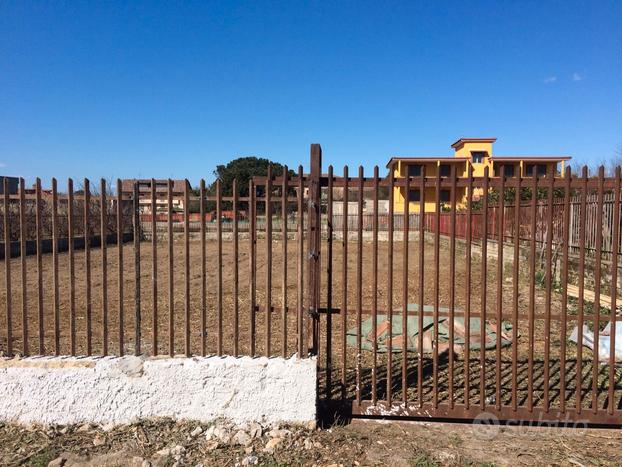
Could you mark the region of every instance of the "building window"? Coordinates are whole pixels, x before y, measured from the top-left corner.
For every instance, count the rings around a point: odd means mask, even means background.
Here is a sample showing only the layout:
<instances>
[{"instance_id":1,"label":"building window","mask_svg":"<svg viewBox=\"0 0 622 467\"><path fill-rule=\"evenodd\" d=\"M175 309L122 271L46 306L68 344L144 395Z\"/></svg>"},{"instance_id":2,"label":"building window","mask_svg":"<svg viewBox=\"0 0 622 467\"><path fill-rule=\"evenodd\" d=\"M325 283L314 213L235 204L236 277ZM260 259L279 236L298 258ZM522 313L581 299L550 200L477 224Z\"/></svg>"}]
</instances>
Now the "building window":
<instances>
[{"instance_id":1,"label":"building window","mask_svg":"<svg viewBox=\"0 0 622 467\"><path fill-rule=\"evenodd\" d=\"M407 172L409 177L417 177L421 176L421 165L409 165L407 168Z\"/></svg>"},{"instance_id":2,"label":"building window","mask_svg":"<svg viewBox=\"0 0 622 467\"><path fill-rule=\"evenodd\" d=\"M526 176L533 176L534 174L534 170L535 170L538 176L546 176L547 172L547 168L546 164L527 164L525 168L525 172Z\"/></svg>"},{"instance_id":3,"label":"building window","mask_svg":"<svg viewBox=\"0 0 622 467\"><path fill-rule=\"evenodd\" d=\"M440 194L439 202L443 203L447 203L450 202L451 197L450 194L450 190L442 190L441 189Z\"/></svg>"},{"instance_id":4,"label":"building window","mask_svg":"<svg viewBox=\"0 0 622 467\"><path fill-rule=\"evenodd\" d=\"M473 151L475 152L471 152L472 159L472 163L484 163L484 157L486 156L486 152L480 151Z\"/></svg>"},{"instance_id":5,"label":"building window","mask_svg":"<svg viewBox=\"0 0 622 467\"><path fill-rule=\"evenodd\" d=\"M409 202L416 202L420 201L420 190L418 189L411 189L409 192L408 198Z\"/></svg>"},{"instance_id":6,"label":"building window","mask_svg":"<svg viewBox=\"0 0 622 467\"><path fill-rule=\"evenodd\" d=\"M449 177L451 172L451 168L450 165L446 164L441 164L439 167L441 177Z\"/></svg>"},{"instance_id":7,"label":"building window","mask_svg":"<svg viewBox=\"0 0 622 467\"><path fill-rule=\"evenodd\" d=\"M513 165L508 164L505 164L501 165L495 165L494 168L494 176L500 176L501 172L506 177L514 177L515 171L515 166Z\"/></svg>"}]
</instances>

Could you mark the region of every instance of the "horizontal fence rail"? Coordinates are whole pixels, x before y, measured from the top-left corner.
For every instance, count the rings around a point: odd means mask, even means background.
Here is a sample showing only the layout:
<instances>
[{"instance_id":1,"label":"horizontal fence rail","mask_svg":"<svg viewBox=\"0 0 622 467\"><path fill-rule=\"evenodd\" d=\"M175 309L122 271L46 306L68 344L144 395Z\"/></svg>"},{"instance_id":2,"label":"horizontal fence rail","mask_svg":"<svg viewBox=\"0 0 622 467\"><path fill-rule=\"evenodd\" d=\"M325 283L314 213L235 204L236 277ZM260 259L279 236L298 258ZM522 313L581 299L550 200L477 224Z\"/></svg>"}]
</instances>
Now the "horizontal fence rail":
<instances>
[{"instance_id":1,"label":"horizontal fence rail","mask_svg":"<svg viewBox=\"0 0 622 467\"><path fill-rule=\"evenodd\" d=\"M615 350L618 306L620 237L620 169L611 177L566 171L562 176L514 177L459 177L455 174L401 178L395 172L381 178L376 167L373 172L321 170L321 148L313 145L310 174L289 170L251 179L248 184L200 181L198 187L170 180L162 185L117 181L114 187L103 181L59 184L55 179L44 189L39 179L30 191L21 179L19 193L9 193L6 184L1 204L2 272L4 312L0 318L0 350L3 355L218 355L283 357L317 355L322 403L348 408L355 416L474 418L485 412L504 419L570 421L621 424L622 382ZM419 194L415 201L403 203L414 189Z\"/></svg>"}]
</instances>

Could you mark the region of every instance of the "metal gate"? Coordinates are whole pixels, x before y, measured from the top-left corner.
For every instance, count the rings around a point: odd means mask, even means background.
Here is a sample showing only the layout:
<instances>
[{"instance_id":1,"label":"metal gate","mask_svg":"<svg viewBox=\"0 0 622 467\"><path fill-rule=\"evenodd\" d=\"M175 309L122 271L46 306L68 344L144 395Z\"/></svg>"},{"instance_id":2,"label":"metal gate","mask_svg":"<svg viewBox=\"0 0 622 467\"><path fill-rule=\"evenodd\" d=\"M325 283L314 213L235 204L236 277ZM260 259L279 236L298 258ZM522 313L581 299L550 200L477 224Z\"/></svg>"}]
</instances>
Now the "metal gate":
<instances>
[{"instance_id":1,"label":"metal gate","mask_svg":"<svg viewBox=\"0 0 622 467\"><path fill-rule=\"evenodd\" d=\"M621 381L614 354L620 241L620 169L606 179L602 167L596 177L589 177L585 167L580 177L550 172L544 176L493 176L473 177L470 167L465 177L458 176L454 165L446 178L439 173L404 178L390 165L388 174L380 179L378 166L369 178L359 166L356 178L344 167L342 176L334 176L332 165L322 174L320 145L311 145L311 173L304 182L308 188L306 309L309 317L309 352L318 354L319 385L322 407L364 417L408 417L432 419L493 419L534 423L581 424L588 423L621 424ZM415 191L420 195L400 209L396 199ZM450 191L447 203L436 202L444 190ZM584 347L592 338L594 351ZM576 339L568 341L574 329ZM434 209L425 206L434 200Z\"/></svg>"}]
</instances>

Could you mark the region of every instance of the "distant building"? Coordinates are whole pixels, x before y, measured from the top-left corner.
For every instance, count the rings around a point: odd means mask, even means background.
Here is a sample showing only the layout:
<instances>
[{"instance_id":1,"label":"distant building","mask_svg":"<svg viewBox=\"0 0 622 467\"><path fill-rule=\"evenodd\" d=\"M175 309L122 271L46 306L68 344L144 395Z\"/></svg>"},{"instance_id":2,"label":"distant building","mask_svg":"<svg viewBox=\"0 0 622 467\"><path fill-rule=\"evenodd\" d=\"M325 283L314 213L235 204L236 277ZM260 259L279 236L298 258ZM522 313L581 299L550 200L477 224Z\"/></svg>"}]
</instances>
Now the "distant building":
<instances>
[{"instance_id":1,"label":"distant building","mask_svg":"<svg viewBox=\"0 0 622 467\"><path fill-rule=\"evenodd\" d=\"M363 210L363 214L374 214L374 205L373 200L368 199L364 199L362 204ZM378 200L378 214L389 214L389 200ZM333 201L333 215L344 215L344 201ZM348 201L348 215L353 216L358 214L358 201Z\"/></svg>"},{"instance_id":2,"label":"distant building","mask_svg":"<svg viewBox=\"0 0 622 467\"><path fill-rule=\"evenodd\" d=\"M567 156L498 156L493 154L493 144L497 138L462 138L451 145L455 152L453 156L427 157L392 157L386 166L394 172L395 179L407 177L419 177L424 168L426 177L436 177L438 173L442 177L449 177L453 165L457 177L466 177L470 165L474 177L480 177L484 175L485 167L489 168L490 177L499 177L502 173L507 177L519 176L523 177L542 176L560 176L564 170L564 163L571 158ZM394 187L394 209L396 213L404 211L405 200L409 199L409 212L418 212L420 205L420 191L415 182L407 195L404 187ZM448 203L450 199L450 192L447 188L441 190L439 200L436 200L435 187L425 189L425 212L434 212L438 203ZM459 209L466 205L467 193L467 187L458 187L456 191L456 204ZM472 197L477 200L482 194L482 188L474 188Z\"/></svg>"},{"instance_id":3,"label":"distant building","mask_svg":"<svg viewBox=\"0 0 622 467\"><path fill-rule=\"evenodd\" d=\"M8 194L18 194L19 188L19 177L4 176L0 176L0 194L4 195L4 187L5 179L8 184Z\"/></svg>"},{"instance_id":4,"label":"distant building","mask_svg":"<svg viewBox=\"0 0 622 467\"><path fill-rule=\"evenodd\" d=\"M131 194L134 190L134 184L138 182L139 200L139 212L148 214L152 212L151 192L152 188L152 179L124 179L122 182L122 192L125 194ZM168 180L164 179L155 179L156 203L156 213L164 213L168 211L168 201L167 197L168 189ZM173 212L183 212L185 208L184 203L184 193L186 185L186 180L172 180L172 202Z\"/></svg>"}]
</instances>

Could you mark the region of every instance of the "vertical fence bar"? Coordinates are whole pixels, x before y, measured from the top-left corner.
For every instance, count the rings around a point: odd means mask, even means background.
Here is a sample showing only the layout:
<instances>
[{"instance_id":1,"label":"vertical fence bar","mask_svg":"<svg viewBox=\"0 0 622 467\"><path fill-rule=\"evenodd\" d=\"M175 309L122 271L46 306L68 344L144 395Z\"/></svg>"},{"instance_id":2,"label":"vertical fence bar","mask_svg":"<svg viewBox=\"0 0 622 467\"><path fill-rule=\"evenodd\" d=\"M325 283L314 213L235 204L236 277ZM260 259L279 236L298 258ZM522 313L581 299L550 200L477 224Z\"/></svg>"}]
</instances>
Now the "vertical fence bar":
<instances>
[{"instance_id":1,"label":"vertical fence bar","mask_svg":"<svg viewBox=\"0 0 622 467\"><path fill-rule=\"evenodd\" d=\"M562 246L563 250L562 267L562 295L560 331L560 407L560 411L564 414L566 407L566 350L567 328L568 300L569 268L569 247L570 231L571 227L570 222L571 173L570 167L567 167L564 176L564 196L563 219L563 233Z\"/></svg>"},{"instance_id":2,"label":"vertical fence bar","mask_svg":"<svg viewBox=\"0 0 622 467\"><path fill-rule=\"evenodd\" d=\"M615 378L615 362L616 330L617 292L618 266L618 252L620 241L620 185L621 169L619 165L615 170L613 213L612 251L611 266L611 290L610 294L611 298L610 309L610 352L608 366L608 414L613 414L615 402L614 398Z\"/></svg>"},{"instance_id":3,"label":"vertical fence bar","mask_svg":"<svg viewBox=\"0 0 622 467\"><path fill-rule=\"evenodd\" d=\"M141 274L140 261L140 237L141 233L140 220L139 191L138 182L135 180L133 188L133 196L134 246L134 262L135 284L135 294L134 298L135 304L135 355L137 356L141 354L141 289L140 278Z\"/></svg>"},{"instance_id":4,"label":"vertical fence bar","mask_svg":"<svg viewBox=\"0 0 622 467\"><path fill-rule=\"evenodd\" d=\"M435 270L434 281L434 299L433 322L433 334L434 338L433 349L433 399L434 409L438 408L439 398L438 399L439 361L439 354L438 341L439 337L438 324L439 315L440 271L440 217L441 213L440 190L441 181L440 174L440 166L438 166L436 171L435 192L435 200L434 255Z\"/></svg>"},{"instance_id":5,"label":"vertical fence bar","mask_svg":"<svg viewBox=\"0 0 622 467\"><path fill-rule=\"evenodd\" d=\"M448 383L449 389L448 394L450 407L454 408L454 352L455 332L454 328L455 324L455 277L456 247L456 186L457 182L456 177L456 167L453 163L451 166L451 177L450 200L451 209L450 214L450 257L449 300L449 344Z\"/></svg>"},{"instance_id":6,"label":"vertical fence bar","mask_svg":"<svg viewBox=\"0 0 622 467\"><path fill-rule=\"evenodd\" d=\"M583 348L584 303L585 293L584 295L585 281L585 245L587 196L588 188L588 170L586 165L582 169L579 230L579 258L578 275L579 285L577 314L578 312L577 324L578 330L577 349L575 409L579 415L582 411Z\"/></svg>"},{"instance_id":7,"label":"vertical fence bar","mask_svg":"<svg viewBox=\"0 0 622 467\"><path fill-rule=\"evenodd\" d=\"M520 214L521 206L521 175L520 168L516 180L516 184L514 200L514 208L513 253L513 313L512 324L513 328L512 351L512 410L516 413L518 405L518 392L517 388L518 378L518 335L519 323L518 319L519 305L519 272L520 250L520 222L521 218Z\"/></svg>"},{"instance_id":8,"label":"vertical fence bar","mask_svg":"<svg viewBox=\"0 0 622 467\"><path fill-rule=\"evenodd\" d=\"M124 229L123 216L123 190L121 180L117 179L117 242L118 264L118 330L119 352L119 356L124 356L124 301L123 284L124 278L123 255L123 233Z\"/></svg>"},{"instance_id":9,"label":"vertical fence bar","mask_svg":"<svg viewBox=\"0 0 622 467\"><path fill-rule=\"evenodd\" d=\"M271 325L272 303L272 207L271 203L272 181L272 167L270 163L268 167L265 188L265 194L266 240L266 254L265 299L265 353L268 358L271 354Z\"/></svg>"},{"instance_id":10,"label":"vertical fence bar","mask_svg":"<svg viewBox=\"0 0 622 467\"><path fill-rule=\"evenodd\" d=\"M38 336L39 354L43 355L45 352L44 338L45 340L44 321L43 296L43 277L42 254L42 244L41 246L42 235L41 231L42 227L42 215L41 182L40 178L37 178L35 184L35 199L36 222L37 266L37 304L38 326Z\"/></svg>"},{"instance_id":11,"label":"vertical fence bar","mask_svg":"<svg viewBox=\"0 0 622 467\"><path fill-rule=\"evenodd\" d=\"M168 294L169 302L168 306L169 310L168 330L169 338L169 355L174 356L175 350L174 311L174 261L173 230L172 215L173 217L173 183L171 179L167 179L167 222L168 244Z\"/></svg>"},{"instance_id":12,"label":"vertical fence bar","mask_svg":"<svg viewBox=\"0 0 622 467\"><path fill-rule=\"evenodd\" d=\"M332 392L332 284L333 240L333 168L330 164L328 168L327 219L327 259L326 270L327 274L326 291L327 308L326 323L326 396L330 400Z\"/></svg>"},{"instance_id":13,"label":"vertical fence bar","mask_svg":"<svg viewBox=\"0 0 622 467\"><path fill-rule=\"evenodd\" d=\"M288 307L287 304L288 300L287 287L288 251L287 253L288 245L287 213L288 203L288 169L285 165L283 169L281 195L282 241L282 328L282 356L287 358L287 352L288 348L287 343L287 324L288 326L287 311Z\"/></svg>"},{"instance_id":14,"label":"vertical fence bar","mask_svg":"<svg viewBox=\"0 0 622 467\"><path fill-rule=\"evenodd\" d=\"M88 179L84 179L84 237L85 259L85 285L86 307L86 338L87 356L92 355L92 309L91 286L91 270L90 233L90 205L91 201L90 190L90 183Z\"/></svg>"},{"instance_id":15,"label":"vertical fence bar","mask_svg":"<svg viewBox=\"0 0 622 467\"><path fill-rule=\"evenodd\" d=\"M392 341L393 337L393 260L394 234L394 166L390 166L389 171L389 192L388 223L388 243L387 260L388 264L387 291L387 317L388 321L387 338L387 375L386 400L389 405L392 403L392 373L393 361L392 357L393 349L393 345ZM344 215L344 222L347 222L347 218Z\"/></svg>"},{"instance_id":16,"label":"vertical fence bar","mask_svg":"<svg viewBox=\"0 0 622 467\"><path fill-rule=\"evenodd\" d=\"M465 331L464 370L464 404L467 410L470 406L470 343L471 325L470 321L471 315L471 288L472 266L471 250L472 246L472 213L473 191L473 182L472 165L467 162L467 182L466 193L467 197L466 201L467 205L466 217L465 272Z\"/></svg>"},{"instance_id":17,"label":"vertical fence bar","mask_svg":"<svg viewBox=\"0 0 622 467\"><path fill-rule=\"evenodd\" d=\"M206 357L207 351L207 290L206 243L206 223L205 219L206 211L206 205L205 200L206 192L205 180L201 178L200 185L200 208L199 206L201 220L200 225L201 257L201 355ZM252 236L252 232L248 233Z\"/></svg>"},{"instance_id":18,"label":"vertical fence bar","mask_svg":"<svg viewBox=\"0 0 622 467\"><path fill-rule=\"evenodd\" d=\"M357 305L356 328L357 353L356 362L356 401L360 406L361 400L361 383L362 335L362 297L363 293L362 289L363 241L363 210L364 188L364 170L362 166L359 166L358 175L358 201L357 224L357 264L356 275L357 287L356 292L357 296L356 301Z\"/></svg>"},{"instance_id":19,"label":"vertical fence bar","mask_svg":"<svg viewBox=\"0 0 622 467\"><path fill-rule=\"evenodd\" d=\"M249 264L249 279L250 287L249 291L250 301L250 355L254 357L256 354L256 270L256 215L255 192L255 185L252 179L249 182L249 239L250 243Z\"/></svg>"},{"instance_id":20,"label":"vertical fence bar","mask_svg":"<svg viewBox=\"0 0 622 467\"><path fill-rule=\"evenodd\" d=\"M408 401L407 386L407 378L408 362L407 358L408 344L408 328L407 324L408 310L408 303L409 285L408 281L409 259L409 219L410 215L409 211L410 207L410 176L407 170L405 179L404 196L403 223L403 240L402 263L402 331L401 340L402 350L401 354L402 360L401 376L402 396L402 400L405 407ZM420 405L422 401L422 394L419 390L418 395ZM418 313L422 313L421 307ZM421 349L419 346L418 350L420 353Z\"/></svg>"},{"instance_id":21,"label":"vertical fence bar","mask_svg":"<svg viewBox=\"0 0 622 467\"><path fill-rule=\"evenodd\" d=\"M418 361L417 370L417 388L418 402L420 409L423 405L423 332L424 304L424 287L425 283L424 276L425 236L425 193L426 189L425 184L426 178L425 169L425 165L421 165L421 172L419 194L419 238L418 242L419 248L418 276L419 280L419 297L418 328L417 357Z\"/></svg>"},{"instance_id":22,"label":"vertical fence bar","mask_svg":"<svg viewBox=\"0 0 622 467\"><path fill-rule=\"evenodd\" d=\"M505 166L501 166L501 171L499 179L499 197L497 209L498 213L497 238L497 301L496 332L495 365L496 369L495 374L496 378L495 405L498 411L501 407L501 345L502 343L501 336L503 316L503 278L504 260L503 256L504 250L504 222L505 200Z\"/></svg>"},{"instance_id":23,"label":"vertical fence bar","mask_svg":"<svg viewBox=\"0 0 622 467\"><path fill-rule=\"evenodd\" d=\"M158 356L158 301L157 250L157 210L156 187L156 181L152 177L151 182L151 236L152 258L152 314L152 345L153 349L152 352L154 356Z\"/></svg>"},{"instance_id":24,"label":"vertical fence bar","mask_svg":"<svg viewBox=\"0 0 622 467\"><path fill-rule=\"evenodd\" d=\"M184 182L184 279L185 287L184 291L185 331L185 353L188 358L191 354L190 327L190 322L191 318L190 313L190 233L189 217L190 215L189 209L190 203L190 184L187 178Z\"/></svg>"},{"instance_id":25,"label":"vertical fence bar","mask_svg":"<svg viewBox=\"0 0 622 467\"><path fill-rule=\"evenodd\" d=\"M598 378L600 370L599 357L600 314L601 296L601 274L602 252L602 238L604 190L604 166L600 165L598 175L597 200L596 223L595 268L594 279L595 283L594 294L595 296L592 311L593 316L594 338L592 375L592 410L594 414L598 413ZM615 334L615 329L612 329L612 334Z\"/></svg>"},{"instance_id":26,"label":"vertical fence bar","mask_svg":"<svg viewBox=\"0 0 622 467\"><path fill-rule=\"evenodd\" d=\"M348 223L349 189L349 181L348 166L346 165L343 170L344 183L343 194L343 211L342 234L342 292L341 315L341 352L342 350L341 361L342 368L341 375L341 395L342 399L346 399L347 369L347 345L346 338L348 310Z\"/></svg>"},{"instance_id":27,"label":"vertical fence bar","mask_svg":"<svg viewBox=\"0 0 622 467\"><path fill-rule=\"evenodd\" d=\"M239 245L238 236L239 232L238 195L237 179L233 179L232 192L233 199L232 203L233 223L233 254L234 258L233 271L233 320L234 334L233 353L236 358L239 353L239 263Z\"/></svg>"},{"instance_id":28,"label":"vertical fence bar","mask_svg":"<svg viewBox=\"0 0 622 467\"><path fill-rule=\"evenodd\" d=\"M482 191L482 243L481 286L481 304L480 327L480 408L485 411L486 403L486 326L487 304L487 257L488 235L488 206L489 184L489 167L485 166L484 173Z\"/></svg>"},{"instance_id":29,"label":"vertical fence bar","mask_svg":"<svg viewBox=\"0 0 622 467\"><path fill-rule=\"evenodd\" d=\"M6 295L5 300L7 345L6 350L8 356L13 356L12 317L12 298L11 275L11 248L10 225L10 198L8 178L4 177L3 181L4 205L4 251L5 273L5 285Z\"/></svg>"},{"instance_id":30,"label":"vertical fence bar","mask_svg":"<svg viewBox=\"0 0 622 467\"><path fill-rule=\"evenodd\" d=\"M551 300L553 280L552 273L553 224L553 207L554 197L553 199L555 169L549 169L547 193L546 245L545 274L545 321L544 338L545 342L544 355L544 408L548 413L550 404L549 398L550 376L550 340L551 318Z\"/></svg>"},{"instance_id":31,"label":"vertical fence bar","mask_svg":"<svg viewBox=\"0 0 622 467\"><path fill-rule=\"evenodd\" d=\"M59 285L59 270L58 247L58 199L57 180L52 177L52 242L53 280L54 326L54 343L55 353L57 356L61 354L60 343L60 308Z\"/></svg>"},{"instance_id":32,"label":"vertical fence bar","mask_svg":"<svg viewBox=\"0 0 622 467\"><path fill-rule=\"evenodd\" d=\"M304 263L304 219L303 204L304 196L303 173L302 165L298 167L298 182L297 205L298 218L297 233L298 238L297 265L297 331L298 357L302 358L304 355L303 351L304 347L304 321L303 317L304 299L303 283Z\"/></svg>"},{"instance_id":33,"label":"vertical fence bar","mask_svg":"<svg viewBox=\"0 0 622 467\"><path fill-rule=\"evenodd\" d=\"M27 273L26 250L26 242L27 234L26 230L25 193L25 182L23 178L20 178L20 197L19 201L20 217L20 254L21 290L22 337L24 357L29 355L29 346L27 294ZM70 265L72 260L72 234L69 237ZM71 223L71 206L69 209L69 226ZM70 295L74 288L70 285ZM69 196L70 204L72 199L72 193ZM70 297L70 307L72 302Z\"/></svg>"},{"instance_id":34,"label":"vertical fence bar","mask_svg":"<svg viewBox=\"0 0 622 467\"><path fill-rule=\"evenodd\" d=\"M310 343L310 354L316 354L318 350L319 328L319 318L318 314L320 293L320 246L321 220L320 216L321 192L320 182L321 176L322 154L321 148L319 144L312 144L310 150L311 154L310 167L308 212L309 218L308 233L309 231L308 246L309 253L308 266L308 305L309 311L307 316L308 324L307 332Z\"/></svg>"},{"instance_id":35,"label":"vertical fence bar","mask_svg":"<svg viewBox=\"0 0 622 467\"><path fill-rule=\"evenodd\" d=\"M108 280L107 267L107 234L108 230L107 223L107 212L106 181L102 178L100 182L100 225L101 245L100 249L101 257L101 272L102 290L101 292L102 330L103 357L108 355L108 301L107 284Z\"/></svg>"},{"instance_id":36,"label":"vertical fence bar","mask_svg":"<svg viewBox=\"0 0 622 467\"><path fill-rule=\"evenodd\" d=\"M216 204L217 226L217 355L221 356L223 352L223 273L222 234L222 203L221 180L217 178L216 183Z\"/></svg>"},{"instance_id":37,"label":"vertical fence bar","mask_svg":"<svg viewBox=\"0 0 622 467\"><path fill-rule=\"evenodd\" d=\"M530 242L529 296L528 323L528 403L528 410L533 412L534 368L534 335L535 329L534 325L535 301L535 286L536 264L536 243L537 209L538 177L536 168L534 167L532 176L531 193L531 203L530 212L531 218L530 231L531 235Z\"/></svg>"},{"instance_id":38,"label":"vertical fence bar","mask_svg":"<svg viewBox=\"0 0 622 467\"><path fill-rule=\"evenodd\" d=\"M372 244L373 253L372 256L372 326L373 342L372 359L372 404L376 405L377 399L377 349L378 345L377 340L378 298L377 300L378 292L378 189L379 179L378 166L375 165L373 175L373 207L374 211L373 218L372 235L373 233Z\"/></svg>"}]
</instances>

